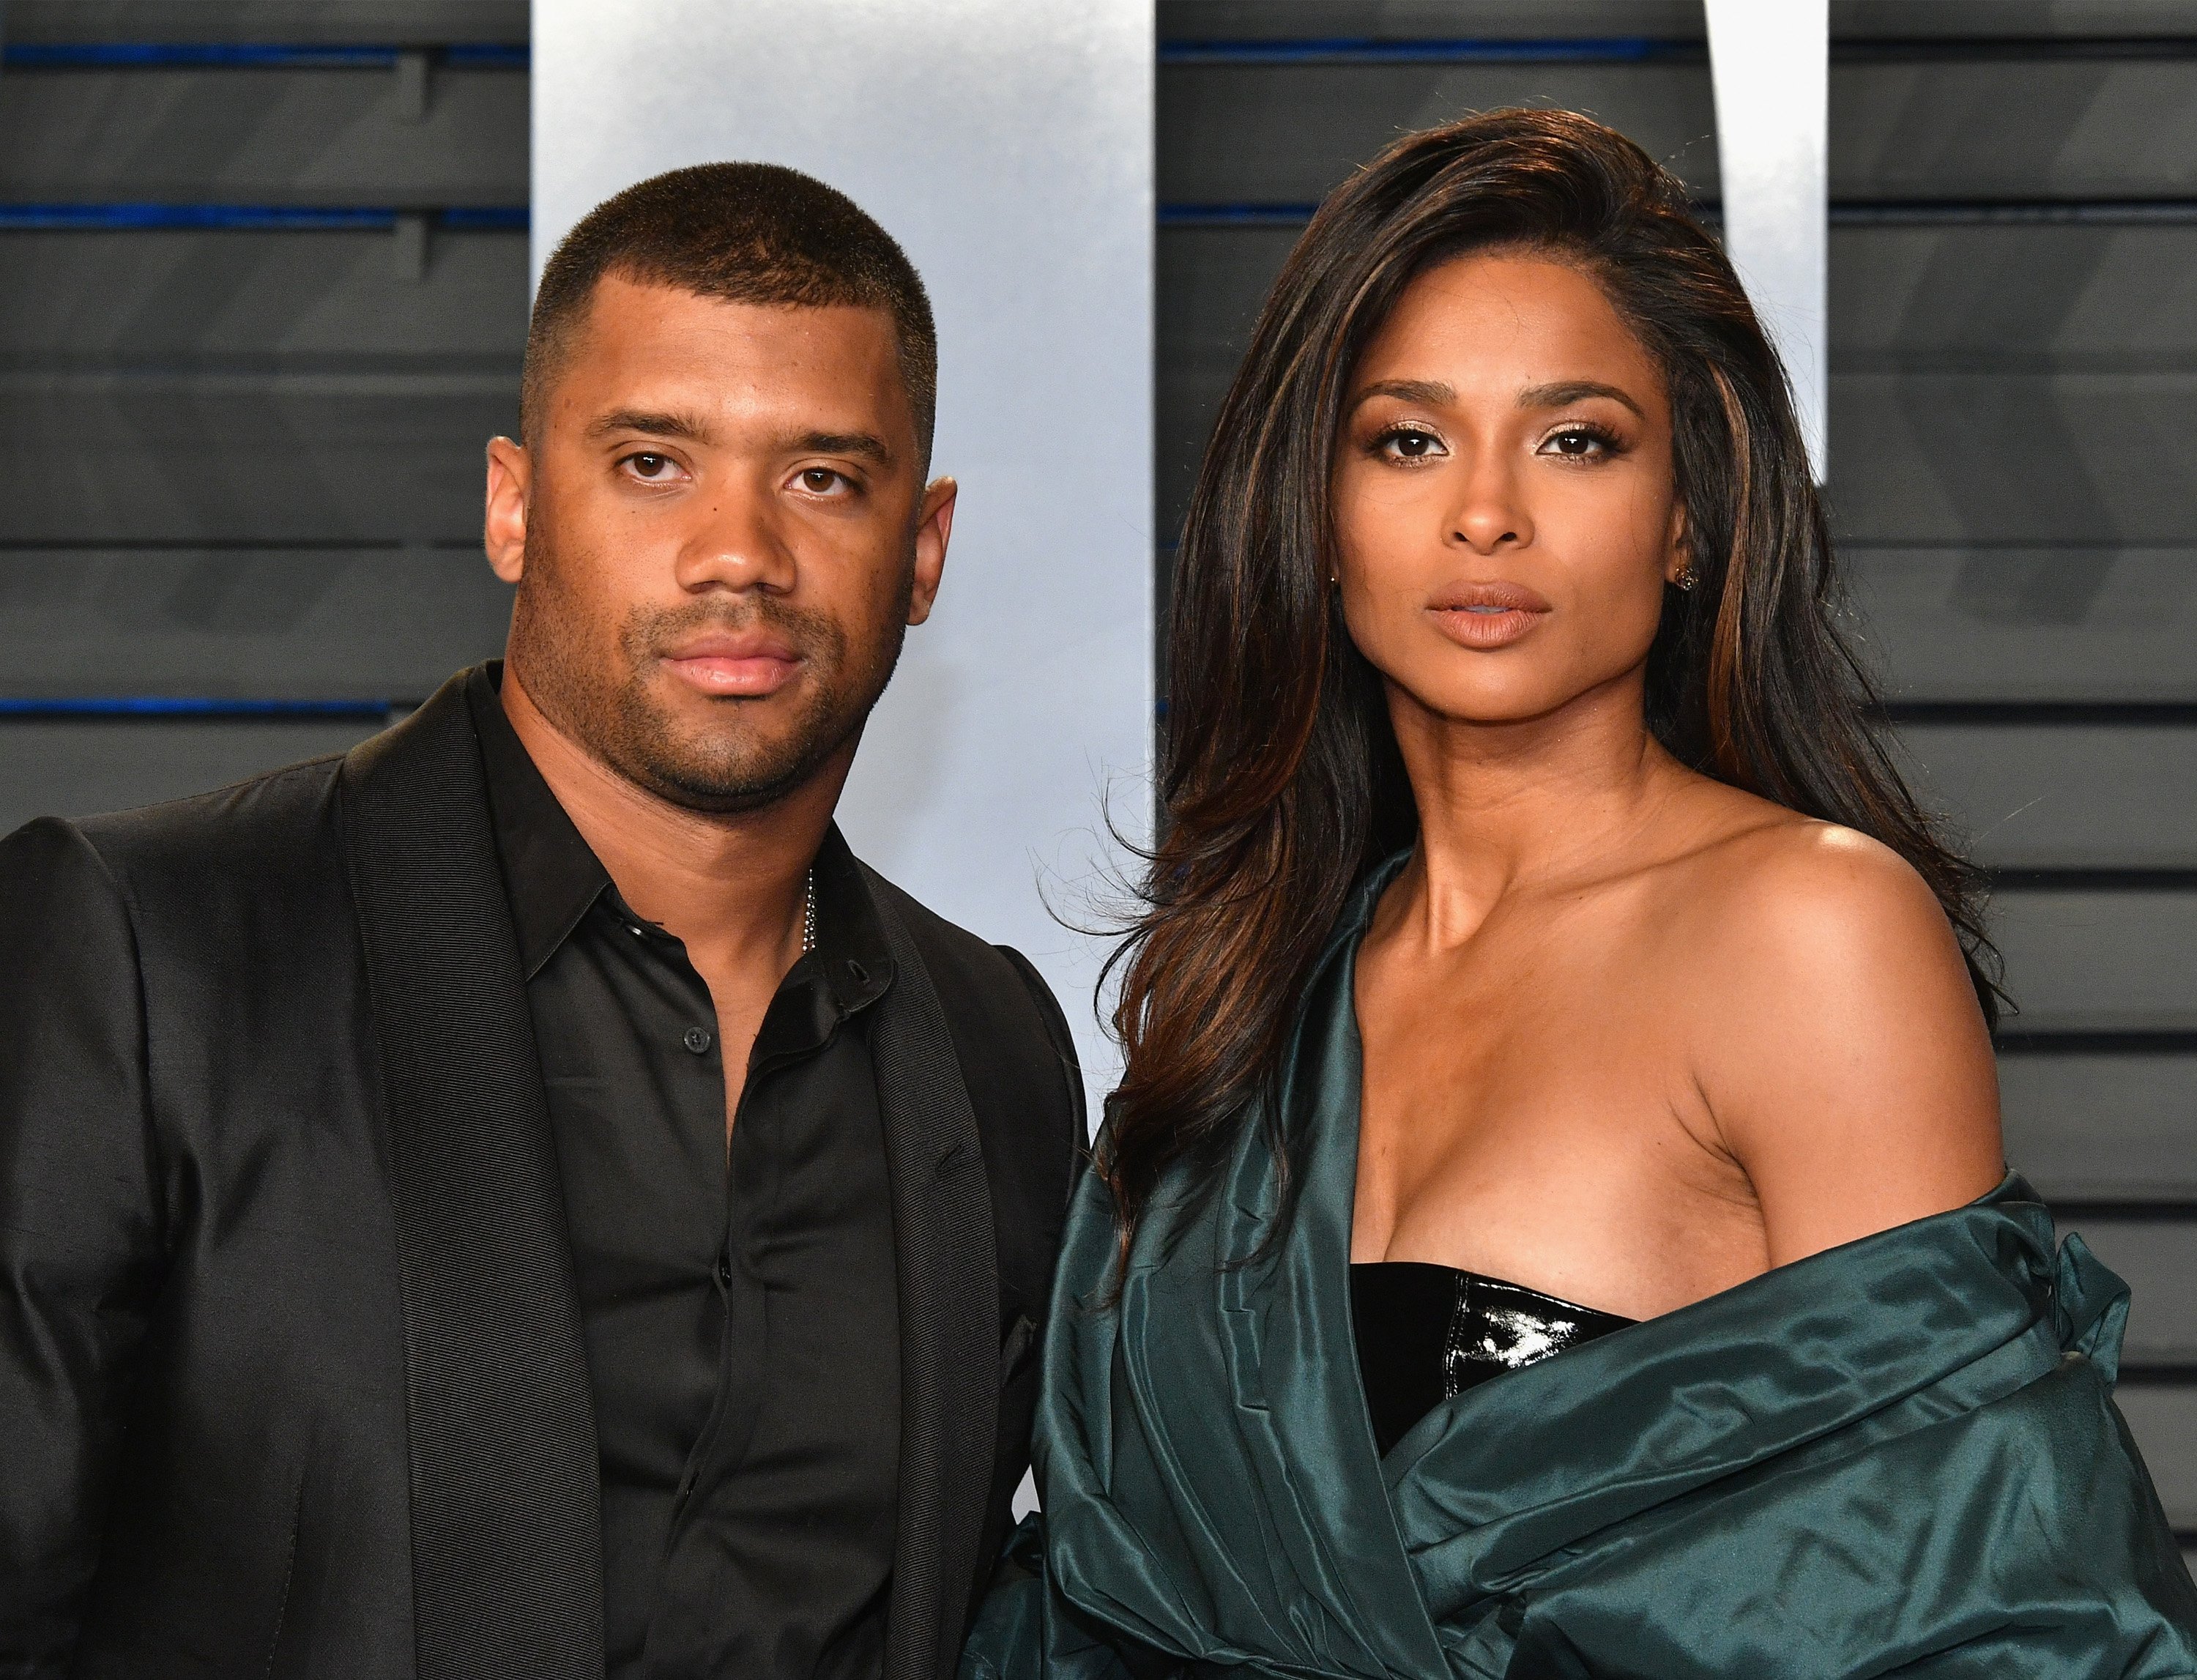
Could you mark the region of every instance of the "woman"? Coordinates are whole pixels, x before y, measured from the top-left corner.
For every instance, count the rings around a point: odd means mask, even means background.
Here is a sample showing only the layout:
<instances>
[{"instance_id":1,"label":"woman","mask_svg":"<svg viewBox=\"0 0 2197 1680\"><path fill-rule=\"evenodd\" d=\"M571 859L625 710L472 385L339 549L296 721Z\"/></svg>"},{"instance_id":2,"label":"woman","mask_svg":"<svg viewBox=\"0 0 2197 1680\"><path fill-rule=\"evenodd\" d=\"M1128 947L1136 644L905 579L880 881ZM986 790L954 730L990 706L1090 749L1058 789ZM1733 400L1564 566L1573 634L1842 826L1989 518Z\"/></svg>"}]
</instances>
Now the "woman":
<instances>
[{"instance_id":1,"label":"woman","mask_svg":"<svg viewBox=\"0 0 2197 1680\"><path fill-rule=\"evenodd\" d=\"M2110 1393L2126 1294L2003 1168L1989 1033L1996 998L1972 870L1937 839L1869 731L1867 694L1828 616L1829 547L1779 367L1728 264L1670 177L1629 142L1578 116L1510 111L1406 138L1330 197L1278 279L1217 426L1185 533L1174 603L1167 810L1116 1015L1128 1065L1070 1225L1049 1340L1039 1451L1047 1536L986 1609L965 1674L1438 1676L2190 1675L2197 1672L2197 1598Z\"/></svg>"}]
</instances>

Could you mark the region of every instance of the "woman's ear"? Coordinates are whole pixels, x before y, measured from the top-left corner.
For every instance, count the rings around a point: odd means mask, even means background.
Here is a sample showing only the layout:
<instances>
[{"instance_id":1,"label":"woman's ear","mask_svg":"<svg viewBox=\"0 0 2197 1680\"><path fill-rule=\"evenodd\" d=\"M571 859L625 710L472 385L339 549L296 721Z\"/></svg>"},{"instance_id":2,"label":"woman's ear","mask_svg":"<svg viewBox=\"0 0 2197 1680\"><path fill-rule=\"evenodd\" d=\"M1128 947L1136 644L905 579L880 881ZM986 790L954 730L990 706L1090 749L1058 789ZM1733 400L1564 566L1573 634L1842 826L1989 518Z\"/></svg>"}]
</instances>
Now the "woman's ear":
<instances>
[{"instance_id":1,"label":"woman's ear","mask_svg":"<svg viewBox=\"0 0 2197 1680\"><path fill-rule=\"evenodd\" d=\"M1690 579L1695 573L1683 501L1674 500L1670 517L1662 575L1667 582L1682 587L1680 579Z\"/></svg>"}]
</instances>

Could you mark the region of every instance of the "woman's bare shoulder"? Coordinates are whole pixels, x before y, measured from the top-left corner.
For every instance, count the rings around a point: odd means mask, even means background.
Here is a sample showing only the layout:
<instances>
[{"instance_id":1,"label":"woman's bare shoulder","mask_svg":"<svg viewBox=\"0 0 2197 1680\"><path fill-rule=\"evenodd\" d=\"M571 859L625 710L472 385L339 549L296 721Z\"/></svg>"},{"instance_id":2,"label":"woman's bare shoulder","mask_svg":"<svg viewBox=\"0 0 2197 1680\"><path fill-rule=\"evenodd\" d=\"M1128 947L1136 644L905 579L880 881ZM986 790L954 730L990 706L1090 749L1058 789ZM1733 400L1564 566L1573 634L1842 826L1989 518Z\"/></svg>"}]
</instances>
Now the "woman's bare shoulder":
<instances>
[{"instance_id":1,"label":"woman's bare shoulder","mask_svg":"<svg viewBox=\"0 0 2197 1680\"><path fill-rule=\"evenodd\" d=\"M1687 975L1684 1019L1697 1083L1726 1143L1745 1167L1761 1200L1775 1257L1785 1260L1967 1200L1990 1186L2002 1169L1991 1046L1961 946L1936 893L1911 864L1883 843L1837 825L1795 818L1738 829L1690 860L1675 971Z\"/></svg>"},{"instance_id":2,"label":"woman's bare shoulder","mask_svg":"<svg viewBox=\"0 0 2197 1680\"><path fill-rule=\"evenodd\" d=\"M1885 941L1955 953L1951 926L1935 893L1913 865L1887 845L1848 827L1804 816L1745 795L1747 818L1691 855L1685 887L1698 907L1704 926L1771 951L1799 942L1785 954L1806 961L1835 960L1858 940L1864 949Z\"/></svg>"}]
</instances>

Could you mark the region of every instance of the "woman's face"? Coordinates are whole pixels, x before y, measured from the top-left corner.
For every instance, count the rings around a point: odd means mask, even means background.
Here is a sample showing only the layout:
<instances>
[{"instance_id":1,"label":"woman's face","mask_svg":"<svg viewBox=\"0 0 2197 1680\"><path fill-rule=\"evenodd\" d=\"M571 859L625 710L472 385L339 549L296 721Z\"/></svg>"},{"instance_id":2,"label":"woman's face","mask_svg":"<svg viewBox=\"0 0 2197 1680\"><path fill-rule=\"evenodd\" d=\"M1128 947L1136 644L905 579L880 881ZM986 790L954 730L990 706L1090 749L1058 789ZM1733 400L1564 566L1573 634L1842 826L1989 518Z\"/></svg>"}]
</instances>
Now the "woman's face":
<instances>
[{"instance_id":1,"label":"woman's face","mask_svg":"<svg viewBox=\"0 0 2197 1680\"><path fill-rule=\"evenodd\" d=\"M1360 361L1348 393L1332 479L1341 601L1353 641L1388 681L1393 703L1461 722L1516 721L1546 715L1583 695L1629 683L1637 692L1661 614L1664 587L1683 567L1682 512L1675 492L1669 403L1658 368L1591 278L1559 261L1516 252L1471 255L1429 270L1411 285Z\"/></svg>"}]
</instances>

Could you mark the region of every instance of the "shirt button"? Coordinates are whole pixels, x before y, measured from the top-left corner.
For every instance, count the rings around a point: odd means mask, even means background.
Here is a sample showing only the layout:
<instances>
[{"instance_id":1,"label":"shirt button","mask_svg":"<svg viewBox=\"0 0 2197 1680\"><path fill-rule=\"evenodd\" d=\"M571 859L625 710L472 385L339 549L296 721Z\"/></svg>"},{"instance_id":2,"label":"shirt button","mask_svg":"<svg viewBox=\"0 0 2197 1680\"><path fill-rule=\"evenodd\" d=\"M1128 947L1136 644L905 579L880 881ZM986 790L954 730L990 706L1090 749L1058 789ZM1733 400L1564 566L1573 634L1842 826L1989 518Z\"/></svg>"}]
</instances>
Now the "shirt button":
<instances>
[{"instance_id":1,"label":"shirt button","mask_svg":"<svg viewBox=\"0 0 2197 1680\"><path fill-rule=\"evenodd\" d=\"M733 1280L733 1272L728 1258L721 1254L716 1261L716 1274L719 1286L728 1289Z\"/></svg>"},{"instance_id":2,"label":"shirt button","mask_svg":"<svg viewBox=\"0 0 2197 1680\"><path fill-rule=\"evenodd\" d=\"M699 1056L709 1049L712 1042L712 1036L709 1031L699 1027L689 1027L682 1035L682 1043L688 1051Z\"/></svg>"}]
</instances>

